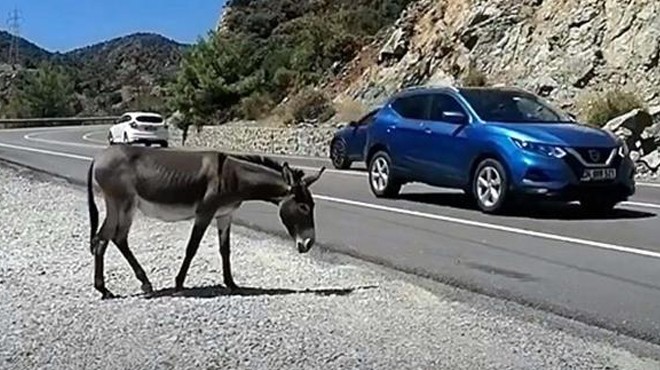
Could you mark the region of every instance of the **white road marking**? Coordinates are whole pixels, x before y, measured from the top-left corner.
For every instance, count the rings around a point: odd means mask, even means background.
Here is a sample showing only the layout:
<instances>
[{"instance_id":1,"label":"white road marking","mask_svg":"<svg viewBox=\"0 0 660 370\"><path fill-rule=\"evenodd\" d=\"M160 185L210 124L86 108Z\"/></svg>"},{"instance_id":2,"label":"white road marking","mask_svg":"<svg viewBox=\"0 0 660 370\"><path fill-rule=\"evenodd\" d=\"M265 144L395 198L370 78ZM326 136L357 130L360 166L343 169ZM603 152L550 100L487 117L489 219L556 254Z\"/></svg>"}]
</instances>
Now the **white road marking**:
<instances>
[{"instance_id":1,"label":"white road marking","mask_svg":"<svg viewBox=\"0 0 660 370\"><path fill-rule=\"evenodd\" d=\"M323 195L313 195L317 199L335 203L387 212L440 221L499 231L556 241L576 244L591 247L660 259L660 253L637 248L606 243L584 239L570 237L507 226L440 215L390 207L386 206L339 198ZM50 155L90 161L94 158L53 151L19 146L8 144L0 143L0 147L40 153Z\"/></svg>"},{"instance_id":2,"label":"white road marking","mask_svg":"<svg viewBox=\"0 0 660 370\"><path fill-rule=\"evenodd\" d=\"M610 250L655 258L660 259L660 253L636 248L571 237L506 226L457 218L446 216L390 207L357 201L320 195L313 196L318 199L341 204L406 215L434 220L447 222L511 233L545 239L583 245L603 249Z\"/></svg>"},{"instance_id":3,"label":"white road marking","mask_svg":"<svg viewBox=\"0 0 660 370\"><path fill-rule=\"evenodd\" d=\"M650 208L660 209L660 204L651 203L647 203L631 201L626 201L619 204L635 206L639 207Z\"/></svg>"},{"instance_id":4,"label":"white road marking","mask_svg":"<svg viewBox=\"0 0 660 370\"><path fill-rule=\"evenodd\" d=\"M660 183L654 183L640 182L636 182L637 187L638 186L642 186L656 188L660 188Z\"/></svg>"},{"instance_id":5,"label":"white road marking","mask_svg":"<svg viewBox=\"0 0 660 370\"><path fill-rule=\"evenodd\" d=\"M18 146L4 143L0 143L0 147L3 147L11 149L26 151L55 156L75 159L88 161L92 161L94 158L69 153L59 152L42 149L32 148L22 146Z\"/></svg>"},{"instance_id":6,"label":"white road marking","mask_svg":"<svg viewBox=\"0 0 660 370\"><path fill-rule=\"evenodd\" d=\"M108 145L104 146L81 143L67 142L55 140L40 138L35 136L41 133L30 134L24 135L24 139L28 141L38 142L50 144L64 145L76 147L93 148L104 148Z\"/></svg>"},{"instance_id":7,"label":"white road marking","mask_svg":"<svg viewBox=\"0 0 660 370\"><path fill-rule=\"evenodd\" d=\"M106 142L107 141L97 140L89 137L92 135L98 133L100 133L100 131L94 131L85 134L82 136L82 140L95 143L105 144Z\"/></svg>"}]
</instances>

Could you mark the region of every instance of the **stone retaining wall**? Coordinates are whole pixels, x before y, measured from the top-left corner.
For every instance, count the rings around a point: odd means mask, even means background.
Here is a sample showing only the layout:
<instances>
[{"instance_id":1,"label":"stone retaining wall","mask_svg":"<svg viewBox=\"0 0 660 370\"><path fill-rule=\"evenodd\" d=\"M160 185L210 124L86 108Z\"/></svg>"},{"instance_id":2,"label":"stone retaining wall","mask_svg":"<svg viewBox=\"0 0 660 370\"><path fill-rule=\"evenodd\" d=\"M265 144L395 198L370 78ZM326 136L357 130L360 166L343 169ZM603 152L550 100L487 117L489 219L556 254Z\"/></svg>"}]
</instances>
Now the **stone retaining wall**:
<instances>
[{"instance_id":1,"label":"stone retaining wall","mask_svg":"<svg viewBox=\"0 0 660 370\"><path fill-rule=\"evenodd\" d=\"M229 151L287 155L321 157L327 158L329 154L329 143L336 129L332 128L302 127L281 128L277 127L263 127L248 125L230 124L221 126L205 126L199 132L193 127L189 132L185 146L208 148L214 148ZM175 129L171 131L172 145L181 146L181 131Z\"/></svg>"}]
</instances>

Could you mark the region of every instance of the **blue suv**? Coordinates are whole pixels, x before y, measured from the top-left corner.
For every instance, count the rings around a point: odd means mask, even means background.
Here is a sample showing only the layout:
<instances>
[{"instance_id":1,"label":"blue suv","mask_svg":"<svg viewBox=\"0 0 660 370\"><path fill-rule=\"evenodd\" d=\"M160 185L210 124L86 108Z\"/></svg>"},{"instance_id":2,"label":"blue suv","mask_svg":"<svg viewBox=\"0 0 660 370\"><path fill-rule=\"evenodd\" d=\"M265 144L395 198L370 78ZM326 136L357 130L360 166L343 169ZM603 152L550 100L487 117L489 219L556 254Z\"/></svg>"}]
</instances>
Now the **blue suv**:
<instances>
[{"instance_id":1,"label":"blue suv","mask_svg":"<svg viewBox=\"0 0 660 370\"><path fill-rule=\"evenodd\" d=\"M581 124L532 93L514 87L496 88L417 87L403 90L389 99L376 114L368 130L364 153L371 190L378 197L395 197L406 182L419 182L441 187L462 189L476 200L477 205L483 212L494 213L504 210L511 200L527 196L564 201L577 201L589 211L609 211L618 203L625 200L635 192L634 169L626 144L608 131Z\"/></svg>"}]
</instances>

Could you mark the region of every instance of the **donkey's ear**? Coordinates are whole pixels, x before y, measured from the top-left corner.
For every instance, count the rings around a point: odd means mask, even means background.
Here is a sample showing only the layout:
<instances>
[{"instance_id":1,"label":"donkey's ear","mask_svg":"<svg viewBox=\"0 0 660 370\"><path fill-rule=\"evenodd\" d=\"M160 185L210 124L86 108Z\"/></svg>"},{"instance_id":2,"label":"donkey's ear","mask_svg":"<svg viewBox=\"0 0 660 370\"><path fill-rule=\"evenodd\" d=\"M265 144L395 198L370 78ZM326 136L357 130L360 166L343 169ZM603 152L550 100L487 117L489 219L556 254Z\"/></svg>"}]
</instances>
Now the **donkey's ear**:
<instances>
[{"instance_id":1,"label":"donkey's ear","mask_svg":"<svg viewBox=\"0 0 660 370\"><path fill-rule=\"evenodd\" d=\"M296 182L294 174L287 162L284 162L282 168L282 175L286 183L290 186L294 186Z\"/></svg>"},{"instance_id":2,"label":"donkey's ear","mask_svg":"<svg viewBox=\"0 0 660 370\"><path fill-rule=\"evenodd\" d=\"M326 168L324 165L319 171L318 173L313 175L307 176L303 179L303 183L308 187L310 186L317 181L325 170Z\"/></svg>"}]
</instances>

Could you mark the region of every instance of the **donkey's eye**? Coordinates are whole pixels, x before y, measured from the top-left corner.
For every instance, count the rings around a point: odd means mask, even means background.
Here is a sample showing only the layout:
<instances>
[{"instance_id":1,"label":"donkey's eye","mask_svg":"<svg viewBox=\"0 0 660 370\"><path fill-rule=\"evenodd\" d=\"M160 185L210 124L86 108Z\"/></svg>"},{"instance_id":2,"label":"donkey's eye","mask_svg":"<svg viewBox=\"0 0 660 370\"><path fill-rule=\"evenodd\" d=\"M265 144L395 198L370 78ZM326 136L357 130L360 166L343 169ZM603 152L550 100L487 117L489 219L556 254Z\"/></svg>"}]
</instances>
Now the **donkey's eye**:
<instances>
[{"instance_id":1,"label":"donkey's eye","mask_svg":"<svg viewBox=\"0 0 660 370\"><path fill-rule=\"evenodd\" d=\"M310 208L309 205L305 204L300 204L299 207L300 211L304 213L308 213L310 212Z\"/></svg>"}]
</instances>

